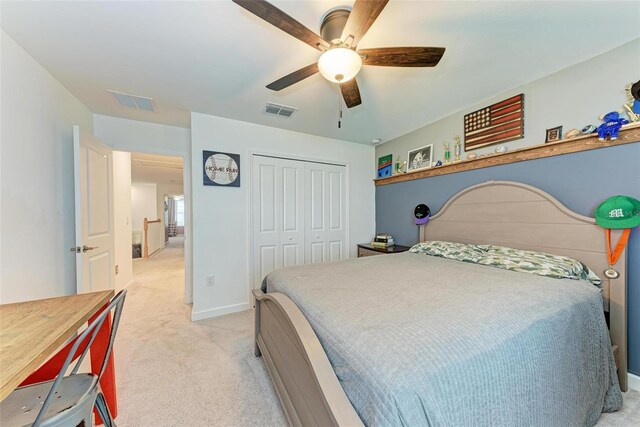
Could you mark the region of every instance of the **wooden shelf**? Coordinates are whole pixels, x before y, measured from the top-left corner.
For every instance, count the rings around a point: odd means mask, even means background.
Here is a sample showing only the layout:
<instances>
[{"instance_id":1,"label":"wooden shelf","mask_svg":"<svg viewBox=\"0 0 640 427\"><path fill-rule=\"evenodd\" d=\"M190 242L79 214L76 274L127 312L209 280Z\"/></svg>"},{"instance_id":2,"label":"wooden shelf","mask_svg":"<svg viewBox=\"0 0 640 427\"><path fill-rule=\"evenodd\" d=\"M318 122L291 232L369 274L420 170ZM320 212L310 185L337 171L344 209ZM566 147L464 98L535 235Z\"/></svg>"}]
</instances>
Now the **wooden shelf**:
<instances>
[{"instance_id":1,"label":"wooden shelf","mask_svg":"<svg viewBox=\"0 0 640 427\"><path fill-rule=\"evenodd\" d=\"M597 134L587 135L545 144L522 148L504 153L455 162L436 167L428 168L384 178L374 179L375 186L384 185L471 170L548 157L633 143L640 142L640 123L634 123L625 126L621 129L617 140L613 141L607 140L599 142Z\"/></svg>"}]
</instances>

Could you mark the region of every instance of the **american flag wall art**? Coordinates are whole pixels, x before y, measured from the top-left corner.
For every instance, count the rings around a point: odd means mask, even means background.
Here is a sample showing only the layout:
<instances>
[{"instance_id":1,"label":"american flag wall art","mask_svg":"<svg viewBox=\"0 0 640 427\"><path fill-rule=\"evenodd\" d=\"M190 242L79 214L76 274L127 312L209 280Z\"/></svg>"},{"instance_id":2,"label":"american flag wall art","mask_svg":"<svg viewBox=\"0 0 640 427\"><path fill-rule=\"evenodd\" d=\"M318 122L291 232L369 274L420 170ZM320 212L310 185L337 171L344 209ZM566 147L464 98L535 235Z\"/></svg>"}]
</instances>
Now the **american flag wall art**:
<instances>
[{"instance_id":1,"label":"american flag wall art","mask_svg":"<svg viewBox=\"0 0 640 427\"><path fill-rule=\"evenodd\" d=\"M494 144L520 139L524 137L524 94L520 94L513 97L468 114L464 116L464 131L465 151L466 151Z\"/></svg>"}]
</instances>

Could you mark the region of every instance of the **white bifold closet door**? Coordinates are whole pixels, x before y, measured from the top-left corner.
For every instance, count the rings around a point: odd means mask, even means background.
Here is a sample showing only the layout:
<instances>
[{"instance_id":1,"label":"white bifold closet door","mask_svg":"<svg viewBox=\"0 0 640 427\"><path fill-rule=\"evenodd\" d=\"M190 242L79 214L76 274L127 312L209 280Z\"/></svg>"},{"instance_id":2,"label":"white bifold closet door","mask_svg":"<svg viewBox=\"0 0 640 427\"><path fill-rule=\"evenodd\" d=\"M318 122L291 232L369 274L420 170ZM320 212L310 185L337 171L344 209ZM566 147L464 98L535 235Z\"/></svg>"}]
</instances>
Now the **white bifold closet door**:
<instances>
[{"instance_id":1,"label":"white bifold closet door","mask_svg":"<svg viewBox=\"0 0 640 427\"><path fill-rule=\"evenodd\" d=\"M328 261L335 261L347 258L345 218L346 220L345 191L345 167L318 163L305 163L305 238L304 242L305 252L305 264L318 263Z\"/></svg>"},{"instance_id":2,"label":"white bifold closet door","mask_svg":"<svg viewBox=\"0 0 640 427\"><path fill-rule=\"evenodd\" d=\"M253 281L254 289L260 287L263 277L276 268L343 259L347 258L346 231L345 167L333 165L254 155L252 165L252 208L253 228L252 232L253 252Z\"/></svg>"}]
</instances>

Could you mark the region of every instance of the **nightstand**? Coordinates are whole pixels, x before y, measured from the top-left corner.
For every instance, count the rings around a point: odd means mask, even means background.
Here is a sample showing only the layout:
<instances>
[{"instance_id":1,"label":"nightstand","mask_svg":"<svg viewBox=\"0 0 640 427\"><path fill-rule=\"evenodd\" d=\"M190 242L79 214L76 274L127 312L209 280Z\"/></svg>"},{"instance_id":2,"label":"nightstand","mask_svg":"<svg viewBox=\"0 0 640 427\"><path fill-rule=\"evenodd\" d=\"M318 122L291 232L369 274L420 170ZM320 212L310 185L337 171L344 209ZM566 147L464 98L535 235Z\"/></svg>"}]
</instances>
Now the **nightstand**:
<instances>
[{"instance_id":1,"label":"nightstand","mask_svg":"<svg viewBox=\"0 0 640 427\"><path fill-rule=\"evenodd\" d=\"M358 257L372 256L377 255L399 253L407 251L411 248L410 247L397 245L392 246L388 248L381 248L373 247L370 243L363 244L357 244L357 251Z\"/></svg>"}]
</instances>

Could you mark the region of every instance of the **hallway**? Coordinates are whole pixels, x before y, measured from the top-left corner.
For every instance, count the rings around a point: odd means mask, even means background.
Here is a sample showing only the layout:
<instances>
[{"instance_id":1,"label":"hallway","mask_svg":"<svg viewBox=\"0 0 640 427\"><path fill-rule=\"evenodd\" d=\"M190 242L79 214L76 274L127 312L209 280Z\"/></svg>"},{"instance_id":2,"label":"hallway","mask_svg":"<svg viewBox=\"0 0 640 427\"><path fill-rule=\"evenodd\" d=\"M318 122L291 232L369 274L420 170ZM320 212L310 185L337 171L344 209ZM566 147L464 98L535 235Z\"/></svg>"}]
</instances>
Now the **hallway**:
<instances>
[{"instance_id":1,"label":"hallway","mask_svg":"<svg viewBox=\"0 0 640 427\"><path fill-rule=\"evenodd\" d=\"M119 414L116 420L119 426L130 427L155 426L212 426L285 425L286 422L262 360L253 356L252 345L252 310L195 323L190 322L190 306L184 304L184 260L183 239L173 238L166 247L149 258L134 261L134 282L129 287L115 348L118 389Z\"/></svg>"}]
</instances>

